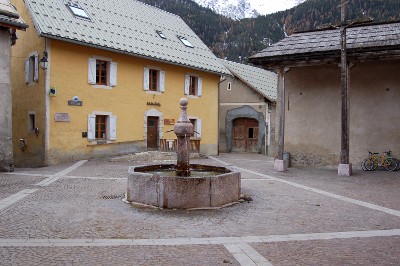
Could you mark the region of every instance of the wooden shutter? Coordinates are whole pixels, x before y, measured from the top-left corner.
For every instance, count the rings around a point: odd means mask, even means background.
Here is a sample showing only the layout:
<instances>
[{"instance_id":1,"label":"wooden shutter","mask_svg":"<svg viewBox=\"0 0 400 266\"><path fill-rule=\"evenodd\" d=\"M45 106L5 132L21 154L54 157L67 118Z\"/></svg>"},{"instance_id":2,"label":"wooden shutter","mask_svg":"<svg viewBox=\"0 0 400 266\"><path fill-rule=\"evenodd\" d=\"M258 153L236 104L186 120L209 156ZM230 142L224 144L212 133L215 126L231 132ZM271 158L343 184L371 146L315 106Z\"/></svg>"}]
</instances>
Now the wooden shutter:
<instances>
[{"instance_id":1,"label":"wooden shutter","mask_svg":"<svg viewBox=\"0 0 400 266\"><path fill-rule=\"evenodd\" d=\"M190 76L189 75L185 75L185 80L184 89L184 93L185 95L189 95L190 80Z\"/></svg>"},{"instance_id":2,"label":"wooden shutter","mask_svg":"<svg viewBox=\"0 0 400 266\"><path fill-rule=\"evenodd\" d=\"M144 73L143 88L145 91L149 91L149 68L144 68Z\"/></svg>"},{"instance_id":3,"label":"wooden shutter","mask_svg":"<svg viewBox=\"0 0 400 266\"><path fill-rule=\"evenodd\" d=\"M96 122L96 116L94 115L89 115L88 118L88 132L87 137L88 135L88 140L95 140L95 136Z\"/></svg>"},{"instance_id":4,"label":"wooden shutter","mask_svg":"<svg viewBox=\"0 0 400 266\"><path fill-rule=\"evenodd\" d=\"M117 137L116 132L117 134L116 129L116 123L117 119L116 116L109 116L109 127L108 125L109 130L108 134L109 138L109 140L116 140L116 135Z\"/></svg>"},{"instance_id":5,"label":"wooden shutter","mask_svg":"<svg viewBox=\"0 0 400 266\"><path fill-rule=\"evenodd\" d=\"M202 96L202 78L198 77L198 91L197 96Z\"/></svg>"},{"instance_id":6,"label":"wooden shutter","mask_svg":"<svg viewBox=\"0 0 400 266\"><path fill-rule=\"evenodd\" d=\"M30 68L30 58L27 58L25 61L25 82L28 83L30 82L29 78Z\"/></svg>"},{"instance_id":7,"label":"wooden shutter","mask_svg":"<svg viewBox=\"0 0 400 266\"><path fill-rule=\"evenodd\" d=\"M88 83L94 85L96 84L96 59L94 58L89 58L88 65Z\"/></svg>"},{"instance_id":8,"label":"wooden shutter","mask_svg":"<svg viewBox=\"0 0 400 266\"><path fill-rule=\"evenodd\" d=\"M202 132L202 121L201 119L197 119L196 122L196 129L195 129L197 132L196 136L197 138L201 138Z\"/></svg>"},{"instance_id":9,"label":"wooden shutter","mask_svg":"<svg viewBox=\"0 0 400 266\"><path fill-rule=\"evenodd\" d=\"M34 79L33 79L35 82L38 81L38 68L39 66L38 55L35 55L34 58L34 68L33 66L34 72Z\"/></svg>"},{"instance_id":10,"label":"wooden shutter","mask_svg":"<svg viewBox=\"0 0 400 266\"><path fill-rule=\"evenodd\" d=\"M115 62L111 62L109 63L110 65L110 76L109 85L112 86L112 87L117 85L117 63Z\"/></svg>"},{"instance_id":11,"label":"wooden shutter","mask_svg":"<svg viewBox=\"0 0 400 266\"><path fill-rule=\"evenodd\" d=\"M159 91L161 92L165 92L165 71L160 71L159 74Z\"/></svg>"}]
</instances>

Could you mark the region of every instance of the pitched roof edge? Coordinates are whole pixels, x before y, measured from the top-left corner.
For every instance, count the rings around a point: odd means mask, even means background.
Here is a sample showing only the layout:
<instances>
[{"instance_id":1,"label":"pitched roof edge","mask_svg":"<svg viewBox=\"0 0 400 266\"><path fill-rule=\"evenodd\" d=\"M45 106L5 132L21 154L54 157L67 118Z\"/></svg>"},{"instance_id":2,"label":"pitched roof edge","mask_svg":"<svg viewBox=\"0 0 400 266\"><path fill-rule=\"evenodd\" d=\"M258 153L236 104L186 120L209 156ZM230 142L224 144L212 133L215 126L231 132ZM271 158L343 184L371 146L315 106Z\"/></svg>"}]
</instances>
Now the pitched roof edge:
<instances>
[{"instance_id":1,"label":"pitched roof edge","mask_svg":"<svg viewBox=\"0 0 400 266\"><path fill-rule=\"evenodd\" d=\"M267 99L272 102L276 102L276 99L273 99L268 96L264 93L258 89L253 85L247 81L243 79L243 78L230 68L227 66L225 67L232 73L234 77L238 78L239 80L243 82L257 92Z\"/></svg>"}]
</instances>

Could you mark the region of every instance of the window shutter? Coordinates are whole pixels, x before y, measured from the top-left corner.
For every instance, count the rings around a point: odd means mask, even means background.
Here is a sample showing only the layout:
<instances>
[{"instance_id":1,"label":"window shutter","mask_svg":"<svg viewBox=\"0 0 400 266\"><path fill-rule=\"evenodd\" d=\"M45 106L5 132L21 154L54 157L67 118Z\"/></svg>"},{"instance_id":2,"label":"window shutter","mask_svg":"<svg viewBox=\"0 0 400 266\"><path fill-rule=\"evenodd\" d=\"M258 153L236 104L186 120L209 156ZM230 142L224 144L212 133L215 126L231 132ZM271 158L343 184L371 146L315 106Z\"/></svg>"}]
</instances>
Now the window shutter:
<instances>
[{"instance_id":1,"label":"window shutter","mask_svg":"<svg viewBox=\"0 0 400 266\"><path fill-rule=\"evenodd\" d=\"M88 132L87 137L88 135L88 140L95 140L95 134L96 120L96 116L94 115L89 115L88 118Z\"/></svg>"},{"instance_id":2,"label":"window shutter","mask_svg":"<svg viewBox=\"0 0 400 266\"><path fill-rule=\"evenodd\" d=\"M202 121L201 119L197 119L196 122L196 129L197 133L196 138L201 138L202 132Z\"/></svg>"},{"instance_id":3,"label":"window shutter","mask_svg":"<svg viewBox=\"0 0 400 266\"><path fill-rule=\"evenodd\" d=\"M149 68L144 68L144 75L143 88L145 91L149 91Z\"/></svg>"},{"instance_id":4,"label":"window shutter","mask_svg":"<svg viewBox=\"0 0 400 266\"><path fill-rule=\"evenodd\" d=\"M159 91L161 92L165 92L165 71L160 71L159 74L159 82L160 80L159 87Z\"/></svg>"},{"instance_id":5,"label":"window shutter","mask_svg":"<svg viewBox=\"0 0 400 266\"><path fill-rule=\"evenodd\" d=\"M34 80L35 82L38 81L38 65L39 67L38 55L35 55L34 58Z\"/></svg>"},{"instance_id":6,"label":"window shutter","mask_svg":"<svg viewBox=\"0 0 400 266\"><path fill-rule=\"evenodd\" d=\"M109 133L108 131L109 140L116 140L116 120L117 120L116 116L109 116Z\"/></svg>"},{"instance_id":7,"label":"window shutter","mask_svg":"<svg viewBox=\"0 0 400 266\"><path fill-rule=\"evenodd\" d=\"M190 76L189 75L185 75L185 82L184 93L185 95L189 95L190 80Z\"/></svg>"},{"instance_id":8,"label":"window shutter","mask_svg":"<svg viewBox=\"0 0 400 266\"><path fill-rule=\"evenodd\" d=\"M110 62L110 82L109 80L110 84L108 85L112 86L112 87L117 85L117 63L115 62Z\"/></svg>"},{"instance_id":9,"label":"window shutter","mask_svg":"<svg viewBox=\"0 0 400 266\"><path fill-rule=\"evenodd\" d=\"M25 60L25 82L28 83L29 83L29 78L30 68L29 70L30 66L30 60L29 58Z\"/></svg>"},{"instance_id":10,"label":"window shutter","mask_svg":"<svg viewBox=\"0 0 400 266\"><path fill-rule=\"evenodd\" d=\"M88 83L94 85L96 84L96 59L94 58L89 58L88 65Z\"/></svg>"},{"instance_id":11,"label":"window shutter","mask_svg":"<svg viewBox=\"0 0 400 266\"><path fill-rule=\"evenodd\" d=\"M197 96L202 96L202 78L199 77L198 80L198 87Z\"/></svg>"}]
</instances>

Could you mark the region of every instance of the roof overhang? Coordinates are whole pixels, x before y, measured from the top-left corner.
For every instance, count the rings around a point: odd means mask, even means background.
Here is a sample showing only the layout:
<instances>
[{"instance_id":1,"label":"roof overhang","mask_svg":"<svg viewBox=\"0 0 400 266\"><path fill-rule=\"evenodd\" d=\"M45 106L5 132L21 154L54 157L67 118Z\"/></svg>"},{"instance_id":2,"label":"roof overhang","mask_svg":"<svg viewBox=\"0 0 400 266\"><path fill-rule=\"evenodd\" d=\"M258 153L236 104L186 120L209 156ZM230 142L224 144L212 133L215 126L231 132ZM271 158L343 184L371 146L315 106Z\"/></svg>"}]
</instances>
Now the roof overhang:
<instances>
[{"instance_id":1,"label":"roof overhang","mask_svg":"<svg viewBox=\"0 0 400 266\"><path fill-rule=\"evenodd\" d=\"M283 66L292 67L310 66L314 65L335 64L340 63L341 57L341 50L333 50L329 51L297 54L287 54L278 56L250 57L249 60L253 65L260 65L264 68L269 69L276 69ZM400 45L394 45L396 46L375 47L371 47L352 49L347 49L348 62L359 62L400 59Z\"/></svg>"}]
</instances>

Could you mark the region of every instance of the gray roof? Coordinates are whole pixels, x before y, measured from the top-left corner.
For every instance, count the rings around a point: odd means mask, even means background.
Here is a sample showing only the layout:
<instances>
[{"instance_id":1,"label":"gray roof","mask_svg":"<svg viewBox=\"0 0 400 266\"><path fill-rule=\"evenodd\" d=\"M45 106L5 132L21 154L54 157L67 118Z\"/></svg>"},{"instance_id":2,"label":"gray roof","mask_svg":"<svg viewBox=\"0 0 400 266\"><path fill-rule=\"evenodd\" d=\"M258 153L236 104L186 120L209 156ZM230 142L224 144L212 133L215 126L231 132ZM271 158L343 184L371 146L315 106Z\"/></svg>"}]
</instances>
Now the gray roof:
<instances>
[{"instance_id":1,"label":"gray roof","mask_svg":"<svg viewBox=\"0 0 400 266\"><path fill-rule=\"evenodd\" d=\"M271 101L276 101L277 95L277 75L273 72L269 71L256 67L248 65L238 63L226 60L221 60L222 63L229 69L233 76L237 77L252 88L265 97Z\"/></svg>"},{"instance_id":2,"label":"gray roof","mask_svg":"<svg viewBox=\"0 0 400 266\"><path fill-rule=\"evenodd\" d=\"M20 17L17 11L14 6L10 4L9 0L0 0L0 26L11 27L11 28L24 29L28 27Z\"/></svg>"},{"instance_id":3,"label":"gray roof","mask_svg":"<svg viewBox=\"0 0 400 266\"><path fill-rule=\"evenodd\" d=\"M273 57L277 59L299 55L303 57L313 54L336 54L340 53L340 29L328 30L308 32L296 33L286 38L258 53L252 56L250 61L257 59L266 58L273 60ZM347 47L348 51L359 52L383 49L398 49L400 46L400 22L395 23L375 24L347 28Z\"/></svg>"},{"instance_id":4,"label":"gray roof","mask_svg":"<svg viewBox=\"0 0 400 266\"><path fill-rule=\"evenodd\" d=\"M70 1L64 0L25 0L39 35L45 37L59 39L84 45L94 46L99 48L160 61L219 74L229 74L226 68L221 64L219 60L179 16L167 12L135 0L79 0L73 2L86 11L90 19L81 18L74 15L67 5ZM187 47L176 36L186 37L194 47ZM157 30L162 31L166 38L162 38L158 35Z\"/></svg>"}]
</instances>

